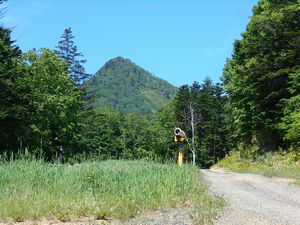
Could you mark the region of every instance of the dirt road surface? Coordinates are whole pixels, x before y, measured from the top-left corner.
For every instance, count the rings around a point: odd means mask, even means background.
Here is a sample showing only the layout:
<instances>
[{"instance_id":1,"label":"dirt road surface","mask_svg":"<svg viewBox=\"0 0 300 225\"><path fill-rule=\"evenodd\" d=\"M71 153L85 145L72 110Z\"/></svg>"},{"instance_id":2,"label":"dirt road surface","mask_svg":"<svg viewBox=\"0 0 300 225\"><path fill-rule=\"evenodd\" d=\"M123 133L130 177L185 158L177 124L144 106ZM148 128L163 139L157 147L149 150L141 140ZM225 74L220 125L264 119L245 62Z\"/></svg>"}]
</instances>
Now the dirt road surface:
<instances>
[{"instance_id":1,"label":"dirt road surface","mask_svg":"<svg viewBox=\"0 0 300 225\"><path fill-rule=\"evenodd\" d=\"M291 180L276 178L267 178L260 175L250 174L242 174L230 172L226 172L221 169L217 169L213 170L202 170L205 178L208 182L210 186L210 191L215 194L222 196L227 202L228 206L224 211L214 222L215 225L270 225L300 225L300 188L292 184Z\"/></svg>"}]
</instances>

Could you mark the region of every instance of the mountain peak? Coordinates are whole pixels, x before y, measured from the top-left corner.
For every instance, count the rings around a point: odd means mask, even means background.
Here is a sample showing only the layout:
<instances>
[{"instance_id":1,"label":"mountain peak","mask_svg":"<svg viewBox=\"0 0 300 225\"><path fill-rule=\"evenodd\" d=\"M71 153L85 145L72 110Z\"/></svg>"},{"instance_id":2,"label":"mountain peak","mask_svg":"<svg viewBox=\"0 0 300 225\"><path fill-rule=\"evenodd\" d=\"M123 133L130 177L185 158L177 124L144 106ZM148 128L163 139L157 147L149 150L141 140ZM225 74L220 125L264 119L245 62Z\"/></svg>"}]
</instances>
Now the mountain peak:
<instances>
[{"instance_id":1,"label":"mountain peak","mask_svg":"<svg viewBox=\"0 0 300 225\"><path fill-rule=\"evenodd\" d=\"M124 58L120 56L113 58L106 62L102 68L102 69L106 70L107 69L114 69L116 65L123 63L128 63L132 64L132 61L129 59Z\"/></svg>"},{"instance_id":2,"label":"mountain peak","mask_svg":"<svg viewBox=\"0 0 300 225\"><path fill-rule=\"evenodd\" d=\"M154 76L150 73L134 63L130 60L122 57L117 57L107 61L104 65L93 77L90 81L86 82L85 87L88 93L87 98L89 101L89 106L96 108L112 107L119 111L126 113L137 113L149 115L152 115L167 102L173 98L177 92L177 88L170 84L166 81Z\"/></svg>"}]
</instances>

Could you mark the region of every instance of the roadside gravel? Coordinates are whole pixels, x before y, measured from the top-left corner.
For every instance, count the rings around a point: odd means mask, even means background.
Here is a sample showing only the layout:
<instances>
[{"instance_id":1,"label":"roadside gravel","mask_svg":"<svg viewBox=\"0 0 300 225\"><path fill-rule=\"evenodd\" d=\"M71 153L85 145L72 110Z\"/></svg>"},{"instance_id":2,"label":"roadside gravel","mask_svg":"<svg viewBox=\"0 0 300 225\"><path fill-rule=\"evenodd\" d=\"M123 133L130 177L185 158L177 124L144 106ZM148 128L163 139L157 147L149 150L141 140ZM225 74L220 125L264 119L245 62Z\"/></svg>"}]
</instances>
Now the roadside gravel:
<instances>
[{"instance_id":1,"label":"roadside gravel","mask_svg":"<svg viewBox=\"0 0 300 225\"><path fill-rule=\"evenodd\" d=\"M192 217L193 211L192 209L184 208L173 208L165 210L154 212L155 213L150 213L147 215L140 216L136 218L134 218L125 223L127 225L192 225L193 221Z\"/></svg>"},{"instance_id":2,"label":"roadside gravel","mask_svg":"<svg viewBox=\"0 0 300 225\"><path fill-rule=\"evenodd\" d=\"M210 191L214 194L222 196L227 201L229 205L218 218L214 221L215 225L266 225L300 225L300 188L292 184L291 180L276 178L269 178L254 174L242 174L230 172L226 172L221 169L216 169L214 170L202 170L204 177L208 182L210 186Z\"/></svg>"},{"instance_id":3,"label":"roadside gravel","mask_svg":"<svg viewBox=\"0 0 300 225\"><path fill-rule=\"evenodd\" d=\"M164 210L146 213L138 216L127 221L128 222L122 223L117 220L95 220L92 218L71 218L71 221L67 221L63 222L56 220L42 219L35 221L29 221L17 223L12 221L10 222L0 223L0 225L192 225L194 224L192 216L194 210L187 208L171 208Z\"/></svg>"}]
</instances>

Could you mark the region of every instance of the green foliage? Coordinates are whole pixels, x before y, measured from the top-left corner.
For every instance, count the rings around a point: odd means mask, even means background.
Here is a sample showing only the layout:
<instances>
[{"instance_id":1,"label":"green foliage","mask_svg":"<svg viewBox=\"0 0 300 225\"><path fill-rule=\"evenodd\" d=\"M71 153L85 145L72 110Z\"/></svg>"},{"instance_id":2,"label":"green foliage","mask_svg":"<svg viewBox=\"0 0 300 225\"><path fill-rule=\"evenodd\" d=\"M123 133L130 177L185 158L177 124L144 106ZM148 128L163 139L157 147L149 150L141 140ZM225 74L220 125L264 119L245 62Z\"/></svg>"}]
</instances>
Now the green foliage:
<instances>
[{"instance_id":1,"label":"green foliage","mask_svg":"<svg viewBox=\"0 0 300 225\"><path fill-rule=\"evenodd\" d=\"M0 27L0 93L0 150L5 149L9 150L14 148L19 144L17 143L18 137L18 133L17 131L21 129L23 125L24 111L24 106L27 102L23 98L23 90L17 87L16 83L16 79L20 76L20 71L17 65L17 60L20 56L21 52L18 47L14 45L14 41L12 41L10 37L11 31L1 26Z\"/></svg>"},{"instance_id":2,"label":"green foliage","mask_svg":"<svg viewBox=\"0 0 300 225\"><path fill-rule=\"evenodd\" d=\"M178 152L177 146L174 142L174 135L173 131L177 124L176 115L176 111L175 100L172 100L172 101L168 103L162 108L157 112L154 123L154 126L156 130L156 136L155 143L156 145L155 150L155 154L156 156L160 156L161 159L168 161L174 161L174 159L176 159Z\"/></svg>"},{"instance_id":3,"label":"green foliage","mask_svg":"<svg viewBox=\"0 0 300 225\"><path fill-rule=\"evenodd\" d=\"M291 82L292 87L291 85L290 91L293 96L289 99L283 101L285 105L284 114L282 121L283 122L279 124L279 128L280 128L285 132L284 137L285 139L290 141L293 145L298 146L300 146L300 66L296 73L290 75L292 81Z\"/></svg>"},{"instance_id":4,"label":"green foliage","mask_svg":"<svg viewBox=\"0 0 300 225\"><path fill-rule=\"evenodd\" d=\"M222 206L222 201L208 195L207 188L202 180L196 167L188 166L180 168L176 165L160 164L141 161L107 161L99 163L83 163L72 166L59 164L49 164L39 161L18 160L13 162L0 162L0 218L5 220L11 218L20 221L31 219L55 217L63 221L69 221L71 216L84 216L99 219L118 218L122 220L128 219L139 213L171 207L197 207L199 220L207 222L214 218L218 209Z\"/></svg>"},{"instance_id":5,"label":"green foliage","mask_svg":"<svg viewBox=\"0 0 300 225\"><path fill-rule=\"evenodd\" d=\"M233 56L225 65L223 78L226 91L229 97L232 120L234 123L236 136L246 144L250 144L253 137L257 139L259 144L259 148L265 150L273 150L284 145L283 136L295 142L295 138L299 140L295 135L298 118L297 114L287 112L292 108L299 108L293 96L300 94L290 90L291 86L290 80L299 69L299 61L300 53L299 49L300 23L300 10L299 1L292 0L282 1L261 0L253 10L253 15L247 27L247 31L242 34L242 39L235 42L234 47ZM286 110L286 117L283 122L289 125L282 124L284 132L288 132L288 134L282 134L279 126L282 121L284 114ZM299 78L295 80L299 93ZM289 99L287 109L283 99Z\"/></svg>"},{"instance_id":6,"label":"green foliage","mask_svg":"<svg viewBox=\"0 0 300 225\"><path fill-rule=\"evenodd\" d=\"M97 72L93 78L84 84L87 92L88 92L86 98L89 102L89 106L96 108L111 107L121 112L128 113L139 113L145 115L152 115L168 101L174 96L177 90L175 87L163 80L153 76L148 72L131 62L130 60L118 57L109 61Z\"/></svg>"},{"instance_id":7,"label":"green foliage","mask_svg":"<svg viewBox=\"0 0 300 225\"><path fill-rule=\"evenodd\" d=\"M199 110L201 118L198 126L199 144L201 151L199 159L200 163L205 166L214 164L218 161L224 157L229 150L231 146L230 133L226 124L225 105L227 101L227 97L223 93L223 87L218 84L213 85L211 79L206 79L200 89L197 97L198 105Z\"/></svg>"},{"instance_id":8,"label":"green foliage","mask_svg":"<svg viewBox=\"0 0 300 225\"><path fill-rule=\"evenodd\" d=\"M27 117L25 123L26 132L21 140L25 146L35 149L37 148L44 153L52 155L58 150L58 146L69 147L78 129L78 121L77 114L81 104L80 97L80 92L74 86L72 81L69 76L66 65L63 61L61 61L55 53L47 49L43 49L39 51L33 50L23 54L18 67L27 75L23 78L18 80L17 84L23 89L29 90L23 96L28 101L27 110Z\"/></svg>"},{"instance_id":9,"label":"green foliage","mask_svg":"<svg viewBox=\"0 0 300 225\"><path fill-rule=\"evenodd\" d=\"M165 155L165 149L166 145L165 141L170 142L162 137L163 132L167 132L154 120L151 120L145 116L138 114L123 114L111 108L105 108L103 109L98 109L90 113L90 115L86 117L84 126L82 131L83 135L83 142L81 143L80 150L88 154L97 154L98 158L103 159L155 159L163 159ZM168 132L172 132L172 128L171 130Z\"/></svg>"},{"instance_id":10,"label":"green foliage","mask_svg":"<svg viewBox=\"0 0 300 225\"><path fill-rule=\"evenodd\" d=\"M59 147L60 146L70 151L72 145L76 142L79 125L78 113L81 106L80 93L70 78L69 72L66 64L53 52L47 49L35 50L30 51L21 55L21 51L14 44L10 37L10 30L0 27L0 129L0 153L7 151L11 153L19 151L25 148L40 155L41 154L50 158L56 155Z\"/></svg>"},{"instance_id":11,"label":"green foliage","mask_svg":"<svg viewBox=\"0 0 300 225\"><path fill-rule=\"evenodd\" d=\"M148 119L143 116L136 114L130 114L125 117L124 124L122 128L121 139L121 144L123 147L123 158L128 159L137 159L141 158L152 159L154 158L154 152L152 148L155 144L156 139L156 134L151 127L152 125Z\"/></svg>"},{"instance_id":12,"label":"green foliage","mask_svg":"<svg viewBox=\"0 0 300 225\"><path fill-rule=\"evenodd\" d=\"M0 120L0 145L1 151L18 151L19 148L27 148L38 153L53 157L58 149L58 146L70 147L72 142L75 138L78 126L77 121L78 121L77 114L81 104L80 99L80 92L74 86L72 81L69 76L66 64L52 51L45 49L39 51L33 50L25 53L21 56L17 47L12 46L13 42L10 39L10 31L1 27L1 39L0 44L2 51L1 63L0 82L1 89Z\"/></svg>"},{"instance_id":13,"label":"green foliage","mask_svg":"<svg viewBox=\"0 0 300 225\"><path fill-rule=\"evenodd\" d=\"M112 159L116 159L120 158L122 150L121 141L120 142L121 134L121 130L124 123L124 116L120 113L110 108L106 108L108 109L97 110L93 112L85 118L85 123L83 128L82 133L84 137L84 143L80 146L80 150L90 154L93 152L97 153L98 158L102 159L106 159L108 158Z\"/></svg>"}]
</instances>

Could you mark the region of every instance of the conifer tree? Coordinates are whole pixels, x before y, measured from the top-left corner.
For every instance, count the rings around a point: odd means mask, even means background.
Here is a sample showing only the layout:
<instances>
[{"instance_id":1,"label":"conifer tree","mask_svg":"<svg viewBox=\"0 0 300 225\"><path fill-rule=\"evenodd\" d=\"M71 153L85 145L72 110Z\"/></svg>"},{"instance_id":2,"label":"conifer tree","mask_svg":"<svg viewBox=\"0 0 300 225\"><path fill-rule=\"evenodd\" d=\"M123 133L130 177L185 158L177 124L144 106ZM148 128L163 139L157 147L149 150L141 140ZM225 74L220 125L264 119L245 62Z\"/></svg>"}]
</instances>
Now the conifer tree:
<instances>
[{"instance_id":1,"label":"conifer tree","mask_svg":"<svg viewBox=\"0 0 300 225\"><path fill-rule=\"evenodd\" d=\"M0 29L0 96L0 151L4 149L11 149L15 147L14 145L18 143L16 131L20 132L21 130L22 118L24 114L24 109L23 94L21 89L16 86L16 80L20 75L17 65L17 60L20 56L21 52L18 47L14 45L14 41L12 41L10 36L11 32L10 30L1 26Z\"/></svg>"},{"instance_id":2,"label":"conifer tree","mask_svg":"<svg viewBox=\"0 0 300 225\"><path fill-rule=\"evenodd\" d=\"M85 72L85 69L83 65L86 61L87 60L81 59L84 55L78 51L77 47L73 41L74 37L71 28L66 28L64 32L61 37L62 40L59 41L58 44L56 52L67 64L69 67L71 79L73 80L75 84L79 85L83 83L83 81L84 81L90 77L90 75Z\"/></svg>"}]
</instances>

